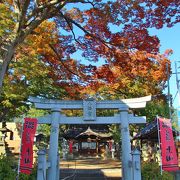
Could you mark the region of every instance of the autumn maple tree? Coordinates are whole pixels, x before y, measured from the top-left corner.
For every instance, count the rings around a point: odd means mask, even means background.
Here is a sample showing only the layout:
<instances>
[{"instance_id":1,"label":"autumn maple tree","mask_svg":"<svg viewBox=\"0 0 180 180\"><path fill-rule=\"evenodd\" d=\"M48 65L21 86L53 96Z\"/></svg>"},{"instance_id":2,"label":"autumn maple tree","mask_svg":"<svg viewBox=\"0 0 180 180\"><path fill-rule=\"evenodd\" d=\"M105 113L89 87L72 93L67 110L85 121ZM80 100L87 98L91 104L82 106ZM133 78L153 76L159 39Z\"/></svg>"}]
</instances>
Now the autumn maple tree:
<instances>
[{"instance_id":1,"label":"autumn maple tree","mask_svg":"<svg viewBox=\"0 0 180 180\"><path fill-rule=\"evenodd\" d=\"M118 0L114 1L92 0L70 0L66 1L54 0L6 0L2 0L0 6L1 14L0 19L1 29L0 33L1 37L0 41L1 49L1 55L0 87L2 87L3 80L9 64L16 59L16 55L18 48L26 42L28 37L34 34L36 29L45 21L48 20L54 22L59 32L59 36L58 37L60 45L57 52L56 43L52 43L51 46L61 57L60 53L64 51L64 46L68 46L66 52L69 56L77 50L81 50L82 54L87 60L94 61L98 61L99 57L103 57L108 65L115 64L121 68L124 68L131 59L132 54L137 54L139 50L143 55L144 51L146 57L148 53L155 56L159 53L159 42L157 37L150 37L146 29L152 27L161 28L166 24L169 28L179 21L178 13L179 1L173 0L152 1L150 0L140 1ZM149 61L156 63L156 58L148 57ZM66 44L62 43L64 39L66 39Z\"/></svg>"},{"instance_id":2,"label":"autumn maple tree","mask_svg":"<svg viewBox=\"0 0 180 180\"><path fill-rule=\"evenodd\" d=\"M29 96L30 95L35 96L39 96L49 98L57 98L66 99L72 98L76 99L80 95L79 90L80 92L81 82L88 78L88 76L86 76L86 72L92 69L83 65L68 57L68 53L66 51L67 47L65 46L63 47L65 55L67 53L66 61L63 60L62 53L58 55L57 51L59 46L58 43L58 33L54 22L44 21L34 32L34 34L28 36L25 43L23 45L19 45L15 55L16 58L10 64L4 80L4 84L3 89L1 93L0 100L0 117L1 121L5 121L10 120L15 117L19 116L25 113L29 110L29 104L26 102ZM64 45L68 41L67 37L62 37ZM56 44L56 50L50 44Z\"/></svg>"},{"instance_id":3,"label":"autumn maple tree","mask_svg":"<svg viewBox=\"0 0 180 180\"><path fill-rule=\"evenodd\" d=\"M159 54L159 50L160 42L156 36L150 36L148 32L148 28L161 28L166 25L170 27L179 22L178 10L179 2L175 0L163 1L133 1L125 0L119 1L87 0L70 0L66 1L54 0L5 0L0 0L0 76L1 98L0 104L1 108L1 118L5 117L11 110L12 114L16 109L18 113L24 110L22 105L29 95L38 95L50 98L81 98L88 94L93 95L98 93L100 97L115 99L122 98L135 97L152 94L154 95L161 94L167 78L166 69L166 65L169 64L168 56L171 51L168 51L163 54ZM81 53L81 57L85 59L85 64L76 57L76 52ZM99 67L92 65L103 59L104 64ZM2 90L3 80L5 85Z\"/></svg>"},{"instance_id":4,"label":"autumn maple tree","mask_svg":"<svg viewBox=\"0 0 180 180\"><path fill-rule=\"evenodd\" d=\"M1 93L0 100L0 117L1 121L5 121L10 120L15 117L17 117L27 112L29 108L26 101L29 95L38 96L36 95L45 96L51 98L57 97L65 95L65 91L60 87L55 86L53 79L49 77L50 68L46 67L39 59L40 54L36 53L39 51L43 51L40 44L46 44L44 39L39 36L35 37L29 38L28 37L26 42L23 46L19 46L16 52L16 57L18 61L10 63L9 68L6 74L4 81L4 85ZM55 37L54 27L53 24L49 22L50 23L46 23L46 29L43 24L35 31L40 32L46 37L46 42L53 42L54 38L48 39L48 36L54 34ZM48 52L46 45L44 48Z\"/></svg>"}]
</instances>

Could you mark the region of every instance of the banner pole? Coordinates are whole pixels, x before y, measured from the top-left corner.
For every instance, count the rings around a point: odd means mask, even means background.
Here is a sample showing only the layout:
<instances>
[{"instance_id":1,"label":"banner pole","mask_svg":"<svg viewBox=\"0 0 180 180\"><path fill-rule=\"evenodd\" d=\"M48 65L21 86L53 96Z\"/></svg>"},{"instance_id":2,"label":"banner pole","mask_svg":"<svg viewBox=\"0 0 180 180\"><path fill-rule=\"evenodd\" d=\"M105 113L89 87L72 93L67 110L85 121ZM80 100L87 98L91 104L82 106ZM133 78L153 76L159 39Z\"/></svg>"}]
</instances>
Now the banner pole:
<instances>
[{"instance_id":1,"label":"banner pole","mask_svg":"<svg viewBox=\"0 0 180 180\"><path fill-rule=\"evenodd\" d=\"M157 123L158 135L159 148L160 154L160 162L161 172L161 176L162 174L162 156L161 152L162 154L161 149L160 136L160 132L159 123L158 116L157 114L156 119Z\"/></svg>"},{"instance_id":2,"label":"banner pole","mask_svg":"<svg viewBox=\"0 0 180 180\"><path fill-rule=\"evenodd\" d=\"M20 134L21 140L19 151L19 155L18 164L18 168L17 173L16 180L19 180L20 168L20 162L21 156L22 142L22 136L24 128L24 118L23 120L21 130L21 136Z\"/></svg>"}]
</instances>

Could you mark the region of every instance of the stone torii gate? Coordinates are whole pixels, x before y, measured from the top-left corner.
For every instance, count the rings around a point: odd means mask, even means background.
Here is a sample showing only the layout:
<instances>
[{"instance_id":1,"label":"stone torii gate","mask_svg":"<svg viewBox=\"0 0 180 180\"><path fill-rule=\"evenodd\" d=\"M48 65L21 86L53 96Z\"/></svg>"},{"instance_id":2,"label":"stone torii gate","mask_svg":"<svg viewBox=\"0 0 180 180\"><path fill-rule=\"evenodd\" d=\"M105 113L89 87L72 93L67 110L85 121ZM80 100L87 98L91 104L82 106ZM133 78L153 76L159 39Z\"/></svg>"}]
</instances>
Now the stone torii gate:
<instances>
[{"instance_id":1,"label":"stone torii gate","mask_svg":"<svg viewBox=\"0 0 180 180\"><path fill-rule=\"evenodd\" d=\"M59 125L62 124L121 124L120 128L121 132L122 140L122 168L123 180L133 180L132 173L132 162L131 147L129 131L129 123L137 124L146 122L146 117L139 117L132 115L134 114L129 114L129 107L134 109L139 108L143 108L146 106L146 102L151 100L151 96L146 96L140 98L126 99L111 101L96 101L93 99L80 100L76 101L44 99L32 97L29 98L29 101L35 104L36 109L46 109L51 110L51 114L47 115L48 116L38 118L38 124L51 124L50 145L48 156L48 161L49 165L47 177L48 180L55 180L58 178L57 171L57 167L58 163L57 159L58 147ZM96 109L116 109L120 111L120 113L113 116L107 117L96 117ZM83 117L68 117L62 114L61 115L61 110L66 110L68 109L83 109Z\"/></svg>"}]
</instances>

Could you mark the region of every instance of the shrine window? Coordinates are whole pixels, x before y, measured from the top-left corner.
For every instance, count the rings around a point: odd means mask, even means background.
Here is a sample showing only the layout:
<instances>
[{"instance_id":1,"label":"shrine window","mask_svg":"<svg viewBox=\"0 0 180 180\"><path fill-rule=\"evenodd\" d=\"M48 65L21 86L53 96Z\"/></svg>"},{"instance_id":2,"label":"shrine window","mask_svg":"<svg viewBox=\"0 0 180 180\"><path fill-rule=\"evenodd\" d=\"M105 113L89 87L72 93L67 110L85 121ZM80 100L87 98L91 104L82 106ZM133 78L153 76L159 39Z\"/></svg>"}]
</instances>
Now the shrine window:
<instances>
[{"instance_id":1,"label":"shrine window","mask_svg":"<svg viewBox=\"0 0 180 180\"><path fill-rule=\"evenodd\" d=\"M82 142L82 149L96 149L96 142Z\"/></svg>"}]
</instances>

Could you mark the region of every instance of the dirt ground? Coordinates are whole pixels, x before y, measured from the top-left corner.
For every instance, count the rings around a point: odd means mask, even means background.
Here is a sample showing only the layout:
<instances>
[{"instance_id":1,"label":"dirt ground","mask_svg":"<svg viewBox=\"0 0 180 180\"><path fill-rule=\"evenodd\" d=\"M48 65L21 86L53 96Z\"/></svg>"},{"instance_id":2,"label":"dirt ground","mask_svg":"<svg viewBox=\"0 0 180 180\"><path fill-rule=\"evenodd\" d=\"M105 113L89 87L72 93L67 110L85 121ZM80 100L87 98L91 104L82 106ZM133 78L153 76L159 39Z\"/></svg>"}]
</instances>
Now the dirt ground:
<instances>
[{"instance_id":1,"label":"dirt ground","mask_svg":"<svg viewBox=\"0 0 180 180\"><path fill-rule=\"evenodd\" d=\"M82 158L84 159L68 160L61 160L60 167L60 179L63 180L120 180L122 176L121 171L121 165L120 161L111 159L107 159L105 160L98 158Z\"/></svg>"}]
</instances>

